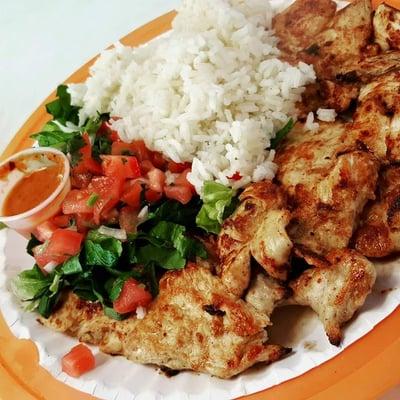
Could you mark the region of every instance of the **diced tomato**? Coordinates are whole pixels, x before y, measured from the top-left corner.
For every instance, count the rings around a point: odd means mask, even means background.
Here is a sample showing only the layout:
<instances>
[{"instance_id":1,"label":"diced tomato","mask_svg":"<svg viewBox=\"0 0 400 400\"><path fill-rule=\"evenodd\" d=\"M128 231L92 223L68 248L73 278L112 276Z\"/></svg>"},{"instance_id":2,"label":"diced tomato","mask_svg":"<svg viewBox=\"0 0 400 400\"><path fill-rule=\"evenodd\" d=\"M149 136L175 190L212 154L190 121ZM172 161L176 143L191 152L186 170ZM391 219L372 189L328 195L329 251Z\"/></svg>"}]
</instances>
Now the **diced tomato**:
<instances>
[{"instance_id":1,"label":"diced tomato","mask_svg":"<svg viewBox=\"0 0 400 400\"><path fill-rule=\"evenodd\" d=\"M58 227L55 223L50 220L49 220L42 223L36 227L33 233L36 238L42 242L44 242L52 237L53 233L58 229Z\"/></svg>"},{"instance_id":2,"label":"diced tomato","mask_svg":"<svg viewBox=\"0 0 400 400\"><path fill-rule=\"evenodd\" d=\"M83 237L81 233L68 229L57 229L53 234L50 240L46 249L46 252L51 255L59 256L60 255L73 256L79 253Z\"/></svg>"},{"instance_id":3,"label":"diced tomato","mask_svg":"<svg viewBox=\"0 0 400 400\"><path fill-rule=\"evenodd\" d=\"M93 354L90 349L86 346L81 343L71 349L69 353L68 353L63 357L61 362L62 366L62 371L70 376L74 377L78 377L87 372L95 368L95 358Z\"/></svg>"},{"instance_id":4,"label":"diced tomato","mask_svg":"<svg viewBox=\"0 0 400 400\"><path fill-rule=\"evenodd\" d=\"M230 177L226 177L231 180L237 181L241 179L242 178L241 174L237 171L231 176Z\"/></svg>"},{"instance_id":5,"label":"diced tomato","mask_svg":"<svg viewBox=\"0 0 400 400\"><path fill-rule=\"evenodd\" d=\"M67 258L68 260L68 256L60 255L52 255L47 252L48 242L44 243L44 244L34 247L32 250L33 255L35 259L36 264L41 268L44 268L48 263L53 262L57 264L57 265L62 264Z\"/></svg>"},{"instance_id":6,"label":"diced tomato","mask_svg":"<svg viewBox=\"0 0 400 400\"><path fill-rule=\"evenodd\" d=\"M145 193L145 197L146 201L151 202L149 203L154 203L158 201L162 198L163 194L162 192L158 192L150 189L147 189Z\"/></svg>"},{"instance_id":7,"label":"diced tomato","mask_svg":"<svg viewBox=\"0 0 400 400\"><path fill-rule=\"evenodd\" d=\"M144 141L138 140L131 143L117 142L112 143L111 155L127 155L136 156L139 162L150 159L150 152L146 147Z\"/></svg>"},{"instance_id":8,"label":"diced tomato","mask_svg":"<svg viewBox=\"0 0 400 400\"><path fill-rule=\"evenodd\" d=\"M66 229L58 229L52 234L51 240L47 240L44 244L35 247L32 250L35 260L39 267L43 268L50 262L54 262L58 265L61 264L69 258L79 253L83 237L81 233Z\"/></svg>"},{"instance_id":9,"label":"diced tomato","mask_svg":"<svg viewBox=\"0 0 400 400\"><path fill-rule=\"evenodd\" d=\"M140 167L143 175L147 174L150 171L155 168L151 161L149 160L145 160L141 162Z\"/></svg>"},{"instance_id":10,"label":"diced tomato","mask_svg":"<svg viewBox=\"0 0 400 400\"><path fill-rule=\"evenodd\" d=\"M109 138L112 142L119 141L120 141L119 135L118 135L117 131L113 130L109 124L108 122L103 122L100 127L97 133L97 135L103 135Z\"/></svg>"},{"instance_id":11,"label":"diced tomato","mask_svg":"<svg viewBox=\"0 0 400 400\"><path fill-rule=\"evenodd\" d=\"M137 160L135 156L130 156L102 155L102 166L104 175L112 177L119 177L122 179L132 178L136 178L141 176L141 171Z\"/></svg>"},{"instance_id":12,"label":"diced tomato","mask_svg":"<svg viewBox=\"0 0 400 400\"><path fill-rule=\"evenodd\" d=\"M122 196L121 195L121 200L128 205L136 209L140 208L140 204L142 189L143 191L142 185L139 181L133 180L125 182L124 186L124 190Z\"/></svg>"},{"instance_id":13,"label":"diced tomato","mask_svg":"<svg viewBox=\"0 0 400 400\"><path fill-rule=\"evenodd\" d=\"M155 168L151 169L147 174L149 181L149 189L150 189L156 192L161 192L163 191L163 187L165 183L166 177L165 178L165 173L159 169Z\"/></svg>"},{"instance_id":14,"label":"diced tomato","mask_svg":"<svg viewBox=\"0 0 400 400\"><path fill-rule=\"evenodd\" d=\"M92 158L92 148L88 134L84 133L82 137L86 144L86 145L82 147L79 151L81 155L81 159L78 163L73 169L73 174L91 173L97 175L101 175L102 171L101 165Z\"/></svg>"},{"instance_id":15,"label":"diced tomato","mask_svg":"<svg viewBox=\"0 0 400 400\"><path fill-rule=\"evenodd\" d=\"M187 162L181 163L176 163L173 161L169 161L168 164L168 170L173 173L180 173L186 170L191 168L191 163Z\"/></svg>"},{"instance_id":16,"label":"diced tomato","mask_svg":"<svg viewBox=\"0 0 400 400\"><path fill-rule=\"evenodd\" d=\"M88 200L91 194L86 190L80 190L74 189L69 192L66 197L62 204L62 212L65 214L88 213L88 214L93 213L93 206L88 205Z\"/></svg>"},{"instance_id":17,"label":"diced tomato","mask_svg":"<svg viewBox=\"0 0 400 400\"><path fill-rule=\"evenodd\" d=\"M114 207L115 207L121 197L123 181L117 177L112 177L104 176L102 177L94 177L88 188L89 192L97 194L99 196L95 203L93 207L93 211L94 221L96 224L100 224L101 216L102 213L106 213Z\"/></svg>"},{"instance_id":18,"label":"diced tomato","mask_svg":"<svg viewBox=\"0 0 400 400\"><path fill-rule=\"evenodd\" d=\"M71 184L73 188L79 189L83 189L87 188L91 180L93 175L90 173L74 173L74 170L71 176Z\"/></svg>"},{"instance_id":19,"label":"diced tomato","mask_svg":"<svg viewBox=\"0 0 400 400\"><path fill-rule=\"evenodd\" d=\"M140 284L133 278L128 278L125 282L118 298L113 304L114 310L122 314L133 312L140 306L145 307L152 301L152 297L150 293L145 289L144 285Z\"/></svg>"},{"instance_id":20,"label":"diced tomato","mask_svg":"<svg viewBox=\"0 0 400 400\"><path fill-rule=\"evenodd\" d=\"M134 208L129 206L125 206L120 210L119 217L119 224L121 228L122 229L123 229L128 233L135 233L137 228L138 220L138 213L137 209Z\"/></svg>"},{"instance_id":21,"label":"diced tomato","mask_svg":"<svg viewBox=\"0 0 400 400\"><path fill-rule=\"evenodd\" d=\"M88 230L96 227L96 225L94 222L93 218L93 214L91 214L79 213L75 215L75 220L77 228L80 233L86 234Z\"/></svg>"},{"instance_id":22,"label":"diced tomato","mask_svg":"<svg viewBox=\"0 0 400 400\"><path fill-rule=\"evenodd\" d=\"M70 215L61 215L63 214L53 217L51 221L60 228L65 228L69 227L72 219L72 216Z\"/></svg>"},{"instance_id":23,"label":"diced tomato","mask_svg":"<svg viewBox=\"0 0 400 400\"><path fill-rule=\"evenodd\" d=\"M150 159L152 163L155 167L160 169L163 170L165 169L167 162L164 158L160 152L155 151L151 153Z\"/></svg>"},{"instance_id":24,"label":"diced tomato","mask_svg":"<svg viewBox=\"0 0 400 400\"><path fill-rule=\"evenodd\" d=\"M187 176L190 171L191 173L191 169L187 169L181 173L176 177L175 182L174 182L176 186L180 186L189 187L193 194L197 193L196 192L194 186L188 181Z\"/></svg>"},{"instance_id":25,"label":"diced tomato","mask_svg":"<svg viewBox=\"0 0 400 400\"><path fill-rule=\"evenodd\" d=\"M175 185L173 186L168 186L164 187L164 191L167 198L176 200L183 204L187 204L191 199L193 195L191 188L187 186L179 186Z\"/></svg>"}]
</instances>

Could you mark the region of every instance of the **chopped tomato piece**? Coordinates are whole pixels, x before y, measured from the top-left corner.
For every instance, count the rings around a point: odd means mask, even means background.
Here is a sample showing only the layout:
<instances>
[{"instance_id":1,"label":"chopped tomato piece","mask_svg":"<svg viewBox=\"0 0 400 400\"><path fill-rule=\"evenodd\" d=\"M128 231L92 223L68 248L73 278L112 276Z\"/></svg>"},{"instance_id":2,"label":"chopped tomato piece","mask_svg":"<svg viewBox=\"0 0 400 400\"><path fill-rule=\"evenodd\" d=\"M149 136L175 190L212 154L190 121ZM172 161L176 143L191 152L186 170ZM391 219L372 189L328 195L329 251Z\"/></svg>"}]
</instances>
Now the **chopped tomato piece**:
<instances>
[{"instance_id":1,"label":"chopped tomato piece","mask_svg":"<svg viewBox=\"0 0 400 400\"><path fill-rule=\"evenodd\" d=\"M59 256L60 255L73 256L79 253L81 245L83 238L82 234L72 230L66 229L57 229L53 234L46 248L46 252L51 255Z\"/></svg>"},{"instance_id":2,"label":"chopped tomato piece","mask_svg":"<svg viewBox=\"0 0 400 400\"><path fill-rule=\"evenodd\" d=\"M149 189L150 189L156 192L161 192L163 191L163 187L165 183L166 177L165 178L165 173L159 169L155 168L151 169L147 174L149 181Z\"/></svg>"},{"instance_id":3,"label":"chopped tomato piece","mask_svg":"<svg viewBox=\"0 0 400 400\"><path fill-rule=\"evenodd\" d=\"M138 220L138 213L137 209L134 208L129 206L125 206L120 210L119 217L119 224L121 228L122 229L123 229L128 233L135 233L137 228Z\"/></svg>"},{"instance_id":4,"label":"chopped tomato piece","mask_svg":"<svg viewBox=\"0 0 400 400\"><path fill-rule=\"evenodd\" d=\"M87 372L95 368L95 358L91 350L86 346L81 343L71 349L62 359L62 371L69 375L73 377L78 377Z\"/></svg>"},{"instance_id":5,"label":"chopped tomato piece","mask_svg":"<svg viewBox=\"0 0 400 400\"><path fill-rule=\"evenodd\" d=\"M132 178L136 178L141 176L141 171L137 159L133 156L128 156L105 155L101 156L102 160L103 160L102 165L104 175L112 177L119 177L122 179Z\"/></svg>"},{"instance_id":6,"label":"chopped tomato piece","mask_svg":"<svg viewBox=\"0 0 400 400\"><path fill-rule=\"evenodd\" d=\"M109 122L103 122L100 127L97 133L97 135L104 135L108 137L112 142L119 141L120 141L120 139L117 131L113 130L109 124L107 123Z\"/></svg>"},{"instance_id":7,"label":"chopped tomato piece","mask_svg":"<svg viewBox=\"0 0 400 400\"><path fill-rule=\"evenodd\" d=\"M58 227L55 223L50 220L48 220L38 225L35 229L33 233L36 238L42 242L46 242L45 241L50 239L53 234L58 228Z\"/></svg>"},{"instance_id":8,"label":"chopped tomato piece","mask_svg":"<svg viewBox=\"0 0 400 400\"><path fill-rule=\"evenodd\" d=\"M150 159L153 165L157 168L164 170L166 166L167 162L164 158L160 152L155 151L151 153L151 155Z\"/></svg>"},{"instance_id":9,"label":"chopped tomato piece","mask_svg":"<svg viewBox=\"0 0 400 400\"><path fill-rule=\"evenodd\" d=\"M181 173L176 177L175 182L174 182L176 186L180 186L189 187L194 195L196 192L194 186L188 181L187 176L190 171L191 173L191 169L187 169Z\"/></svg>"},{"instance_id":10,"label":"chopped tomato piece","mask_svg":"<svg viewBox=\"0 0 400 400\"><path fill-rule=\"evenodd\" d=\"M237 181L241 179L242 178L241 174L237 171L231 176L230 177L226 177L231 180Z\"/></svg>"},{"instance_id":11,"label":"chopped tomato piece","mask_svg":"<svg viewBox=\"0 0 400 400\"><path fill-rule=\"evenodd\" d=\"M150 171L155 168L151 161L149 160L145 160L141 162L140 166L142 173L142 174L146 174Z\"/></svg>"},{"instance_id":12,"label":"chopped tomato piece","mask_svg":"<svg viewBox=\"0 0 400 400\"><path fill-rule=\"evenodd\" d=\"M36 264L41 268L44 268L48 263L53 262L57 264L57 265L62 264L67 258L68 260L68 256L60 255L52 255L47 252L47 250L48 242L44 243L44 244L34 247L32 250L33 255L35 259Z\"/></svg>"},{"instance_id":13,"label":"chopped tomato piece","mask_svg":"<svg viewBox=\"0 0 400 400\"><path fill-rule=\"evenodd\" d=\"M86 234L88 230L96 227L96 225L94 222L93 218L93 214L77 213L75 216L75 220L77 228L80 233Z\"/></svg>"},{"instance_id":14,"label":"chopped tomato piece","mask_svg":"<svg viewBox=\"0 0 400 400\"><path fill-rule=\"evenodd\" d=\"M58 215L52 218L52 222L60 228L65 228L69 227L72 219L72 216L70 215L64 215L60 214L62 215Z\"/></svg>"},{"instance_id":15,"label":"chopped tomato piece","mask_svg":"<svg viewBox=\"0 0 400 400\"><path fill-rule=\"evenodd\" d=\"M116 205L120 199L122 191L123 180L117 177L112 177L94 177L88 188L89 192L98 196L98 197L93 207L93 211L94 221L96 224L100 224L101 216L102 213L106 213L116 206Z\"/></svg>"},{"instance_id":16,"label":"chopped tomato piece","mask_svg":"<svg viewBox=\"0 0 400 400\"><path fill-rule=\"evenodd\" d=\"M151 202L149 203L154 203L158 201L162 198L163 194L162 192L155 191L151 189L147 189L145 193L145 197L146 201Z\"/></svg>"},{"instance_id":17,"label":"chopped tomato piece","mask_svg":"<svg viewBox=\"0 0 400 400\"><path fill-rule=\"evenodd\" d=\"M168 170L173 173L180 173L186 170L191 168L191 163L187 162L181 163L177 163L173 161L169 161L168 164Z\"/></svg>"},{"instance_id":18,"label":"chopped tomato piece","mask_svg":"<svg viewBox=\"0 0 400 400\"><path fill-rule=\"evenodd\" d=\"M101 175L102 171L101 165L92 158L92 148L88 134L84 133L82 136L84 141L85 141L86 145L82 147L79 151L81 155L81 159L78 163L73 169L73 172L76 174L89 173L87 172L97 175Z\"/></svg>"},{"instance_id":19,"label":"chopped tomato piece","mask_svg":"<svg viewBox=\"0 0 400 400\"><path fill-rule=\"evenodd\" d=\"M130 278L125 281L120 294L116 301L114 301L113 306L115 311L122 314L133 312L140 306L145 307L153 300L151 295L142 284L139 284L134 278Z\"/></svg>"},{"instance_id":20,"label":"chopped tomato piece","mask_svg":"<svg viewBox=\"0 0 400 400\"><path fill-rule=\"evenodd\" d=\"M136 209L140 208L141 197L142 189L143 191L142 185L139 181L133 180L135 181L127 181L124 185L124 190L121 199L123 202Z\"/></svg>"},{"instance_id":21,"label":"chopped tomato piece","mask_svg":"<svg viewBox=\"0 0 400 400\"><path fill-rule=\"evenodd\" d=\"M69 258L79 253L83 237L81 233L66 229L58 229L52 234L51 240L47 240L44 244L35 247L32 250L35 260L39 267L43 268L50 262L55 262L57 265L61 264Z\"/></svg>"},{"instance_id":22,"label":"chopped tomato piece","mask_svg":"<svg viewBox=\"0 0 400 400\"><path fill-rule=\"evenodd\" d=\"M144 141L138 140L131 143L117 142L112 143L111 154L114 155L125 155L136 156L139 162L150 159L150 152L146 147Z\"/></svg>"},{"instance_id":23,"label":"chopped tomato piece","mask_svg":"<svg viewBox=\"0 0 400 400\"><path fill-rule=\"evenodd\" d=\"M174 185L176 186L168 186L164 187L164 191L167 198L176 200L183 204L187 204L191 199L193 195L191 188L187 186L180 186Z\"/></svg>"},{"instance_id":24,"label":"chopped tomato piece","mask_svg":"<svg viewBox=\"0 0 400 400\"><path fill-rule=\"evenodd\" d=\"M86 189L89 184L91 180L93 175L90 173L75 173L73 172L71 176L71 184L73 188L80 189Z\"/></svg>"},{"instance_id":25,"label":"chopped tomato piece","mask_svg":"<svg viewBox=\"0 0 400 400\"><path fill-rule=\"evenodd\" d=\"M87 213L93 213L93 206L88 205L88 201L91 194L86 190L78 190L74 189L69 192L66 197L62 204L62 211L64 214Z\"/></svg>"}]
</instances>

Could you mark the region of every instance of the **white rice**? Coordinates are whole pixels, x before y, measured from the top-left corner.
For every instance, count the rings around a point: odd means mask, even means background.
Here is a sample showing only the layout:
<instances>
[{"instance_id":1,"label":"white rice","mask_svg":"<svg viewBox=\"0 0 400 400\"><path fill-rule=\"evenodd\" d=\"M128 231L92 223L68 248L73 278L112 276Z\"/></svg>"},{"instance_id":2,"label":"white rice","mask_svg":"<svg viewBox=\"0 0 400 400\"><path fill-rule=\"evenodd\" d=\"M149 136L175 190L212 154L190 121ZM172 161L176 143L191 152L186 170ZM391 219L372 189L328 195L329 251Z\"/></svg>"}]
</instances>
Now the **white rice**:
<instances>
[{"instance_id":1,"label":"white rice","mask_svg":"<svg viewBox=\"0 0 400 400\"><path fill-rule=\"evenodd\" d=\"M337 115L336 111L333 109L325 109L319 108L317 111L317 118L321 121L328 122L334 122Z\"/></svg>"},{"instance_id":2,"label":"white rice","mask_svg":"<svg viewBox=\"0 0 400 400\"><path fill-rule=\"evenodd\" d=\"M313 112L309 112L307 116L306 121L304 125L304 130L307 131L315 132L318 131L319 127L319 124L316 122L314 122L314 114Z\"/></svg>"},{"instance_id":3,"label":"white rice","mask_svg":"<svg viewBox=\"0 0 400 400\"><path fill-rule=\"evenodd\" d=\"M174 21L171 33L144 46L134 49L117 44L113 49L103 52L91 70L91 75L84 84L70 85L69 89L74 104L83 107L80 113L81 123L88 117L106 112L121 118L112 123L124 141L143 139L150 149L160 151L175 162L192 161L192 170L188 178L200 194L204 180L212 180L237 188L242 187L250 182L273 178L276 168L273 159L274 153L266 150L275 134L288 120L296 115L295 104L301 97L305 84L315 81L315 75L312 67L303 63L295 67L278 59L277 41L271 30L271 21L273 14L267 0L184 0ZM226 178L238 172L243 176L239 182Z\"/></svg>"}]
</instances>

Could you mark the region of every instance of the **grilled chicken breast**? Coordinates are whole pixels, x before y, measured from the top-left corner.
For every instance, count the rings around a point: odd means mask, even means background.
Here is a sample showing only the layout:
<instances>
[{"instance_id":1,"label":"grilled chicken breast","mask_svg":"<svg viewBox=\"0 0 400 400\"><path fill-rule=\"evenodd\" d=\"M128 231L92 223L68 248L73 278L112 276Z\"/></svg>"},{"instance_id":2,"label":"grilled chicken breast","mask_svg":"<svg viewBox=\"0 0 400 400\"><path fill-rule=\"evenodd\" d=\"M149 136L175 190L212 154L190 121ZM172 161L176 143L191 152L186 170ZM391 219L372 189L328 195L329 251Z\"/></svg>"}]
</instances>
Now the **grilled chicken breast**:
<instances>
[{"instance_id":1,"label":"grilled chicken breast","mask_svg":"<svg viewBox=\"0 0 400 400\"><path fill-rule=\"evenodd\" d=\"M220 264L220 274L222 280L232 293L241 296L249 284L251 271L251 254L266 271L271 276L278 279L286 279L288 271L288 260L291 252L292 244L285 229L290 219L290 212L285 208L286 200L284 195L278 187L269 181L265 181L252 184L244 190L240 197L241 203L232 216L225 220L218 238L218 248Z\"/></svg>"},{"instance_id":2,"label":"grilled chicken breast","mask_svg":"<svg viewBox=\"0 0 400 400\"><path fill-rule=\"evenodd\" d=\"M289 294L290 290L277 280L263 273L258 273L252 281L245 297L246 302L254 306L256 309L269 317L273 311Z\"/></svg>"},{"instance_id":3,"label":"grilled chicken breast","mask_svg":"<svg viewBox=\"0 0 400 400\"><path fill-rule=\"evenodd\" d=\"M40 318L41 323L49 327L76 337L82 341L98 345L103 352L113 354L120 354L135 362L160 365L176 370L190 370L209 373L221 378L228 378L237 374L259 362L272 362L278 360L290 351L278 345L267 344L268 336L265 328L269 323L269 319L252 306L228 292L218 277L212 275L209 270L191 264L182 270L166 273L160 282L160 294L150 306L143 320L132 316L122 321L116 321L105 316L99 304L83 301L72 293L68 293L62 301L61 306L48 319Z\"/></svg>"},{"instance_id":4,"label":"grilled chicken breast","mask_svg":"<svg viewBox=\"0 0 400 400\"><path fill-rule=\"evenodd\" d=\"M393 165L384 169L379 180L379 196L377 201L365 210L362 224L355 234L355 248L362 254L368 257L383 257L400 250L400 167L397 165Z\"/></svg>"},{"instance_id":5,"label":"grilled chicken breast","mask_svg":"<svg viewBox=\"0 0 400 400\"><path fill-rule=\"evenodd\" d=\"M273 20L273 28L277 36L280 40L277 46L285 53L294 54L311 45L317 34L324 30L334 16L336 11L336 3L331 0L321 0L316 2L315 0L297 0L282 12L275 16Z\"/></svg>"},{"instance_id":6,"label":"grilled chicken breast","mask_svg":"<svg viewBox=\"0 0 400 400\"><path fill-rule=\"evenodd\" d=\"M338 11L325 30L316 35L311 45L298 54L299 58L308 63L313 64L319 79L336 79L337 75L346 71L346 65L354 62L363 58L363 51L368 44L372 33L372 22L371 18L372 12L371 4L370 0L356 0L342 10Z\"/></svg>"},{"instance_id":7,"label":"grilled chicken breast","mask_svg":"<svg viewBox=\"0 0 400 400\"><path fill-rule=\"evenodd\" d=\"M376 10L373 19L373 24L375 36L375 40L379 45L384 52L390 49L396 50L400 50L400 12L397 10L385 4L380 4Z\"/></svg>"},{"instance_id":8,"label":"grilled chicken breast","mask_svg":"<svg viewBox=\"0 0 400 400\"><path fill-rule=\"evenodd\" d=\"M331 250L344 248L348 245L363 208L367 201L373 199L378 173L379 164L373 155L362 149L358 149L348 134L347 125L339 122L333 123L321 123L319 131L315 133L304 132L301 124L297 124L277 152L276 161L279 167L277 177L280 183L289 196L289 202L293 208L292 213L293 218L288 228L289 236L298 247L322 256Z\"/></svg>"},{"instance_id":9,"label":"grilled chicken breast","mask_svg":"<svg viewBox=\"0 0 400 400\"><path fill-rule=\"evenodd\" d=\"M376 278L376 272L373 264L354 250L334 250L325 257L331 265L321 268L312 268L306 271L298 278L290 283L293 293L294 302L301 305L308 305L316 312L324 327L330 342L335 345L339 345L342 339L341 326L352 317L355 312L363 305L367 296L371 291Z\"/></svg>"}]
</instances>

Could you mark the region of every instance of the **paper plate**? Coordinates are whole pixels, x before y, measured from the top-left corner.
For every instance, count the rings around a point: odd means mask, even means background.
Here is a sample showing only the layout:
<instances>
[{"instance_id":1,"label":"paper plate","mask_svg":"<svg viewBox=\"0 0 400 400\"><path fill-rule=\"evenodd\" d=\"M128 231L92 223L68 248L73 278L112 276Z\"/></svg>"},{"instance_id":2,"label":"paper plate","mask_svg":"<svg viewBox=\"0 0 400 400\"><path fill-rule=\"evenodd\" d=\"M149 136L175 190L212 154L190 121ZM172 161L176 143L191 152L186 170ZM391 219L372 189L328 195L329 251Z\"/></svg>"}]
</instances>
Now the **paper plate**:
<instances>
[{"instance_id":1,"label":"paper plate","mask_svg":"<svg viewBox=\"0 0 400 400\"><path fill-rule=\"evenodd\" d=\"M300 376L261 392L246 396L246 399L289 399L293 400L308 399L334 399L347 398L364 400L375 398L389 388L400 383L400 309L398 308L377 325L367 334L348 347L335 357ZM0 399L53 399L64 400L93 399L94 397L75 390L52 377L48 372L38 365L38 350L30 340L15 339L0 313ZM33 132L38 131L47 120L44 104L54 97L53 92L27 121L4 152L2 158L7 157L13 153L32 144L28 136ZM168 30L175 14L171 12L153 21L122 39L122 43L133 46L144 43ZM85 79L92 60L71 76L66 82L77 82ZM87 383L87 387L81 387L84 391L94 393L101 397L110 397L103 386L99 391L91 383ZM8 315L8 323L13 324ZM391 309L396 308L391 303Z\"/></svg>"}]
</instances>

